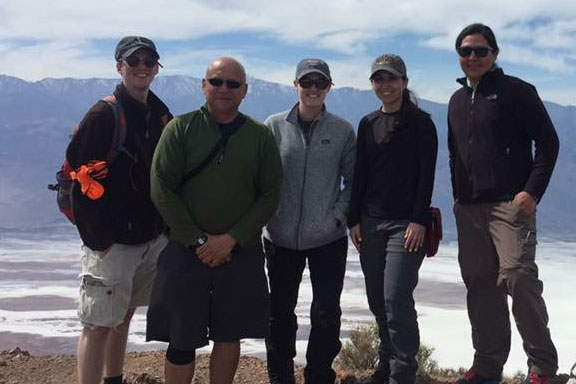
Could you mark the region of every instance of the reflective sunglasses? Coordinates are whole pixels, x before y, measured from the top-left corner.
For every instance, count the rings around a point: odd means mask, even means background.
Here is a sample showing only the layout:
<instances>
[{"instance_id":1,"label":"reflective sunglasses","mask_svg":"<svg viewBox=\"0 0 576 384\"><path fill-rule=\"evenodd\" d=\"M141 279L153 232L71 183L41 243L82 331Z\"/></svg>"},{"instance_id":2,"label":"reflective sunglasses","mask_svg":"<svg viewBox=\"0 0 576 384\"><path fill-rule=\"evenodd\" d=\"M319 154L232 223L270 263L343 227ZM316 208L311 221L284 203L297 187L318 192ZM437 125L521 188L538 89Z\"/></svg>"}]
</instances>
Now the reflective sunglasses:
<instances>
[{"instance_id":1,"label":"reflective sunglasses","mask_svg":"<svg viewBox=\"0 0 576 384\"><path fill-rule=\"evenodd\" d=\"M316 88L320 90L326 90L331 83L330 79L324 78L320 78L313 80L314 79L301 78L301 79L297 81L301 88L306 89L310 89L314 84Z\"/></svg>"},{"instance_id":2,"label":"reflective sunglasses","mask_svg":"<svg viewBox=\"0 0 576 384\"><path fill-rule=\"evenodd\" d=\"M240 88L242 84L240 82L233 80L224 80L220 78L210 78L206 80L210 83L208 84L212 85L214 87L220 87L226 84L226 87L230 89L236 89Z\"/></svg>"},{"instance_id":3,"label":"reflective sunglasses","mask_svg":"<svg viewBox=\"0 0 576 384\"><path fill-rule=\"evenodd\" d=\"M146 67L151 68L152 68L158 64L158 65L162 67L160 63L159 63L157 59L148 57L144 58L141 58L137 56L129 56L128 58L122 59L131 67L137 67L142 61Z\"/></svg>"},{"instance_id":4,"label":"reflective sunglasses","mask_svg":"<svg viewBox=\"0 0 576 384\"><path fill-rule=\"evenodd\" d=\"M459 55L459 56L464 58L469 57L474 51L475 56L479 58L483 58L487 56L489 52L493 51L494 50L490 47L482 46L461 46L456 49Z\"/></svg>"}]
</instances>

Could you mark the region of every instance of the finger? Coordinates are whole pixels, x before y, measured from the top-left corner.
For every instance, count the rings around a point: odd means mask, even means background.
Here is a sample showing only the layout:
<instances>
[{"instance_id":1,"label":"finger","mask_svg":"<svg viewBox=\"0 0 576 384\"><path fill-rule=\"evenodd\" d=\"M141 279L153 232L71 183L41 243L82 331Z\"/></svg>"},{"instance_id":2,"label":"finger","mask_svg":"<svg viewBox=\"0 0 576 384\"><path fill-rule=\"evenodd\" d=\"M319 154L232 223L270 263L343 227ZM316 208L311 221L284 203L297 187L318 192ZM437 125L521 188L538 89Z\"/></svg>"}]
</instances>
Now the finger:
<instances>
[{"instance_id":1,"label":"finger","mask_svg":"<svg viewBox=\"0 0 576 384\"><path fill-rule=\"evenodd\" d=\"M405 236L404 235L405 241L404 247L407 249L410 249L412 245L413 239L413 235L411 231L409 230L407 230Z\"/></svg>"}]
</instances>

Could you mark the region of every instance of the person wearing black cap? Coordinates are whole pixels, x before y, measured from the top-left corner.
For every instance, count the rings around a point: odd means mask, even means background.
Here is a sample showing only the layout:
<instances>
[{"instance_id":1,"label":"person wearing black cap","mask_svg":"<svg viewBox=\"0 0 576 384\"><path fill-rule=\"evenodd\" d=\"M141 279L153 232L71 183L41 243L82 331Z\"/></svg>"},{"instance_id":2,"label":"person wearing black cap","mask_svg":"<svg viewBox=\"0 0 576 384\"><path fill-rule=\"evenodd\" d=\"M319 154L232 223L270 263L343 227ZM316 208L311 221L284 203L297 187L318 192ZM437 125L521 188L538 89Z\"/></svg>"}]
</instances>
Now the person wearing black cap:
<instances>
[{"instance_id":1,"label":"person wearing black cap","mask_svg":"<svg viewBox=\"0 0 576 384\"><path fill-rule=\"evenodd\" d=\"M292 109L269 117L265 122L273 132L280 149L284 174L279 207L265 229L264 240L271 294L270 334L266 341L269 381L274 384L291 384L295 382L294 365L297 319L294 311L297 303L299 287L306 261L309 267L313 293L311 308L311 327L306 356L307 364L304 372L306 384L320 383L325 384L334 383L335 373L331 366L341 347L339 338L341 321L340 297L343 287L348 246L345 225L349 203L355 151L355 133L352 125L343 119L327 111L324 101L332 85L332 79L327 63L318 59L304 59L298 63L294 85L298 93L299 101Z\"/></svg>"},{"instance_id":2,"label":"person wearing black cap","mask_svg":"<svg viewBox=\"0 0 576 384\"><path fill-rule=\"evenodd\" d=\"M463 279L467 288L467 305L475 352L472 366L458 384L493 384L499 382L511 347L511 330L509 317L508 296L512 298L512 312L528 358L528 373L524 384L547 384L558 369L558 355L550 335L546 305L542 296L543 284L539 279L536 261L536 205L543 197L553 172L559 149L558 136L543 103L534 87L520 79L505 74L496 64L499 48L493 31L485 24L475 23L464 28L457 37L455 47L465 76L457 81L463 86L452 95L448 108L448 141L456 223L458 234L458 259Z\"/></svg>"},{"instance_id":3,"label":"person wearing black cap","mask_svg":"<svg viewBox=\"0 0 576 384\"><path fill-rule=\"evenodd\" d=\"M149 88L159 68L159 55L153 42L145 37L127 36L119 42L115 50L116 68L122 79L113 94L113 102L100 100L85 115L67 149L67 160L74 170L95 161L106 161L121 123L125 126L125 138L113 161L106 165L109 173L98 181L104 189L102 197L93 199L76 186L73 191L73 204L77 227L83 243L80 299L78 313L83 328L78 345L78 380L80 384L95 384L100 382L103 375L105 384L120 384L122 380L123 364L130 321L137 306L147 305L156 271L156 261L168 239L162 234L164 225L150 198L150 166L154 150L164 126L171 117L167 106Z\"/></svg>"},{"instance_id":4,"label":"person wearing black cap","mask_svg":"<svg viewBox=\"0 0 576 384\"><path fill-rule=\"evenodd\" d=\"M419 331L413 293L418 281L418 273L425 254L425 226L429 218L429 210L433 188L438 144L435 125L428 114L417 107L411 100L405 63L400 56L385 53L372 63L370 79L373 90L381 102L381 107L363 118L359 123L356 159L348 225L352 242L360 253L361 268L364 274L369 307L376 319L380 338L379 359L373 375L363 383L373 384L414 384L418 367L416 357L419 347Z\"/></svg>"}]
</instances>

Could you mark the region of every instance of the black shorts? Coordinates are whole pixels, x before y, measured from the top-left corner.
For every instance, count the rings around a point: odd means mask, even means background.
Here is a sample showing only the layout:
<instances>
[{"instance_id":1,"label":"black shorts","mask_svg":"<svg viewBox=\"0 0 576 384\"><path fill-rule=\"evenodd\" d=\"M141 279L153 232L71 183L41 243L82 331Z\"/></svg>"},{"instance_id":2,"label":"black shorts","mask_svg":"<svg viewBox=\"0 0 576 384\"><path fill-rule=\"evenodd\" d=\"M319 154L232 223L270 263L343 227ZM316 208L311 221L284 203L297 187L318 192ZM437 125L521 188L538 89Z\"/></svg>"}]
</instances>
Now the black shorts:
<instances>
[{"instance_id":1,"label":"black shorts","mask_svg":"<svg viewBox=\"0 0 576 384\"><path fill-rule=\"evenodd\" d=\"M229 342L247 338L265 338L268 333L269 309L269 292L264 267L264 256L261 244L254 244L233 252L231 261L221 266L213 268L207 266L200 261L194 252L175 241L170 241L159 257L157 274L151 297L147 315L147 341L158 341L169 342L174 348L185 351L197 349L208 344L208 340L219 342Z\"/></svg>"}]
</instances>

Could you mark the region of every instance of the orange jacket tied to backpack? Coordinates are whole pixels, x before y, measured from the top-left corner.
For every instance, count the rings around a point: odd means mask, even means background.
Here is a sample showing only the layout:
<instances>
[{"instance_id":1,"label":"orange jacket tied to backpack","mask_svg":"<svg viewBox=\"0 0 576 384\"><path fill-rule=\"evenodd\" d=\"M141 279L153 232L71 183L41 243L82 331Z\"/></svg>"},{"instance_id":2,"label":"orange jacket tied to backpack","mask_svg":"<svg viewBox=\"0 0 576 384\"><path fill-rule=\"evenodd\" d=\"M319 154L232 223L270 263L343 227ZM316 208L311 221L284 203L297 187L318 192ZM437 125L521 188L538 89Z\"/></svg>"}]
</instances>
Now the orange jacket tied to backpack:
<instances>
[{"instance_id":1,"label":"orange jacket tied to backpack","mask_svg":"<svg viewBox=\"0 0 576 384\"><path fill-rule=\"evenodd\" d=\"M104 193L104 187L99 182L95 181L103 179L108 175L108 170L106 161L90 161L87 165L83 165L76 171L70 171L70 178L79 182L83 194L92 200L96 200L102 197Z\"/></svg>"}]
</instances>

